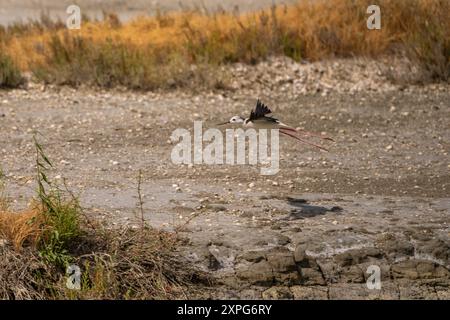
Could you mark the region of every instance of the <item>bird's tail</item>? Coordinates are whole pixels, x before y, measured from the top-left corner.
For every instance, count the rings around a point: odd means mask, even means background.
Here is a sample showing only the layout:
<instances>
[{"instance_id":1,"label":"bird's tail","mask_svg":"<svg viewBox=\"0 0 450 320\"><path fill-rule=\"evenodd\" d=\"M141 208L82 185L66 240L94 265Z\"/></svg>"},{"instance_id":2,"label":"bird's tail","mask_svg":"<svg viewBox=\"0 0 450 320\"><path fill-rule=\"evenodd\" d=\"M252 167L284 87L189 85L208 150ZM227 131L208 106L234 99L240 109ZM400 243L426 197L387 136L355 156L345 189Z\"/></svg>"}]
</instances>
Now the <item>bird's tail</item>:
<instances>
[{"instance_id":1,"label":"bird's tail","mask_svg":"<svg viewBox=\"0 0 450 320\"><path fill-rule=\"evenodd\" d=\"M287 129L283 128L278 130L282 133L298 140L302 143L307 144L313 146L317 148L328 152L328 150L327 149L323 147L308 141L302 139L295 135L292 130ZM297 131L294 128L295 132Z\"/></svg>"},{"instance_id":2,"label":"bird's tail","mask_svg":"<svg viewBox=\"0 0 450 320\"><path fill-rule=\"evenodd\" d=\"M280 129L286 130L292 132L294 132L299 135L305 136L309 136L316 137L320 138L324 140L328 140L334 142L335 142L333 139L327 136L320 134L308 131L302 129L298 129L294 128L282 123L279 123Z\"/></svg>"}]
</instances>

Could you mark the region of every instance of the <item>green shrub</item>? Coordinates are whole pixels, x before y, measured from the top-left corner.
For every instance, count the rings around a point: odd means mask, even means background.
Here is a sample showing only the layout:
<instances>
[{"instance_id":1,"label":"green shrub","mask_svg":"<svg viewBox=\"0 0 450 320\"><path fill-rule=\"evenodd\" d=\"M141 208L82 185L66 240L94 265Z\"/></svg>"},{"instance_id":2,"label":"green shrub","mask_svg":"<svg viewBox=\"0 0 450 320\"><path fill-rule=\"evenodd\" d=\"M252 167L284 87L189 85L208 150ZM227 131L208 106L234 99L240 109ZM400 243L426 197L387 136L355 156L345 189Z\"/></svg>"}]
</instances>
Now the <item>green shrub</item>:
<instances>
[{"instance_id":1,"label":"green shrub","mask_svg":"<svg viewBox=\"0 0 450 320\"><path fill-rule=\"evenodd\" d=\"M178 54L168 52L160 53L151 47L145 48L136 48L127 44L109 41L101 42L94 42L88 39L77 37L62 37L54 36L49 44L49 52L46 57L47 62L34 68L33 72L37 79L49 83L65 84L75 86L84 85L95 85L101 87L107 87L122 86L133 89L143 89L147 90L178 87L187 87L191 88L206 87L210 88L220 85L222 78L212 65L201 64L195 67L185 63L185 59Z\"/></svg>"},{"instance_id":2,"label":"green shrub","mask_svg":"<svg viewBox=\"0 0 450 320\"><path fill-rule=\"evenodd\" d=\"M11 57L0 51L0 87L9 88L15 88L23 84L24 80L20 71L11 58Z\"/></svg>"},{"instance_id":3,"label":"green shrub","mask_svg":"<svg viewBox=\"0 0 450 320\"><path fill-rule=\"evenodd\" d=\"M45 154L42 147L34 136L34 141L36 152L36 161L38 192L38 196L44 219L43 233L39 243L40 255L47 261L61 267L65 267L70 263L71 258L68 252L72 242L78 238L81 234L80 219L80 213L81 209L78 203L77 199L73 198L70 202L62 197L62 192L57 187L53 186L47 177L47 172L52 166L51 162Z\"/></svg>"}]
</instances>

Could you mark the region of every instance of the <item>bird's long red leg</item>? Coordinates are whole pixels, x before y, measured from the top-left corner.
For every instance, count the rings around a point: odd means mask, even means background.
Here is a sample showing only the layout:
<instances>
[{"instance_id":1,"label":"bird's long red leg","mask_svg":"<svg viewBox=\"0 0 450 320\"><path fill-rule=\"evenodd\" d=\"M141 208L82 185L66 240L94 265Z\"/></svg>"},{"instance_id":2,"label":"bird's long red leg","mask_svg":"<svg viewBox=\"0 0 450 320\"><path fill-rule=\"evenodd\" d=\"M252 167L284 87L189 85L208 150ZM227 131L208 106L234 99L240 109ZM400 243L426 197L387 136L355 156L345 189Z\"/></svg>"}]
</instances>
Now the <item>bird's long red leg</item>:
<instances>
[{"instance_id":1,"label":"bird's long red leg","mask_svg":"<svg viewBox=\"0 0 450 320\"><path fill-rule=\"evenodd\" d=\"M291 132L286 132L282 130L287 130L283 128L284 129L279 129L280 132L291 137L296 139L305 144L307 144L316 147L320 149L328 152L328 150L327 149L315 144L309 142L299 138L296 136L292 134L289 133Z\"/></svg>"},{"instance_id":2,"label":"bird's long red leg","mask_svg":"<svg viewBox=\"0 0 450 320\"><path fill-rule=\"evenodd\" d=\"M335 142L334 139L330 138L331 137L324 136L320 134L318 134L304 130L297 130L298 133L304 133L306 135L311 136L318 137L322 139L327 140L334 142Z\"/></svg>"},{"instance_id":3,"label":"bird's long red leg","mask_svg":"<svg viewBox=\"0 0 450 320\"><path fill-rule=\"evenodd\" d=\"M308 131L300 129L300 130L288 126L280 128L280 130L285 130L296 133L301 134L303 133L304 135L318 137L325 140L329 140L334 142L334 140L332 138L315 133Z\"/></svg>"}]
</instances>

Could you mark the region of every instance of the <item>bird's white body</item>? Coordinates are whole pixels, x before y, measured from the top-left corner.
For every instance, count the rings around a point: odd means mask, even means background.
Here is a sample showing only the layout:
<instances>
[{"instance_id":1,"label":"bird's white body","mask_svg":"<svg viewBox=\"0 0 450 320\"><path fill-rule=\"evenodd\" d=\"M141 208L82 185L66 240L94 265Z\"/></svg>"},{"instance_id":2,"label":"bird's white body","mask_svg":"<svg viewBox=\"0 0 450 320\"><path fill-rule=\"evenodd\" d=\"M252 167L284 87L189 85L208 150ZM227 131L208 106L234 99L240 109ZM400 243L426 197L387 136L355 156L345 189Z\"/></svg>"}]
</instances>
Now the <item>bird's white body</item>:
<instances>
[{"instance_id":1,"label":"bird's white body","mask_svg":"<svg viewBox=\"0 0 450 320\"><path fill-rule=\"evenodd\" d=\"M262 119L258 119L250 121L247 121L247 124L244 120L243 126L247 128L262 129L288 129L295 130L295 129L277 120L278 121L269 121L263 118Z\"/></svg>"},{"instance_id":2,"label":"bird's white body","mask_svg":"<svg viewBox=\"0 0 450 320\"><path fill-rule=\"evenodd\" d=\"M305 140L298 135L305 136L313 136L321 138L321 139L333 141L331 138L326 137L310 132L302 130L298 130L285 124L274 118L266 115L271 113L270 109L258 100L255 110L252 111L249 118L243 118L239 116L234 116L227 122L218 125L232 124L236 124L240 125L245 128L262 129L278 129L281 133L291 137L305 144L311 145L320 149L327 151L326 149L318 145Z\"/></svg>"}]
</instances>

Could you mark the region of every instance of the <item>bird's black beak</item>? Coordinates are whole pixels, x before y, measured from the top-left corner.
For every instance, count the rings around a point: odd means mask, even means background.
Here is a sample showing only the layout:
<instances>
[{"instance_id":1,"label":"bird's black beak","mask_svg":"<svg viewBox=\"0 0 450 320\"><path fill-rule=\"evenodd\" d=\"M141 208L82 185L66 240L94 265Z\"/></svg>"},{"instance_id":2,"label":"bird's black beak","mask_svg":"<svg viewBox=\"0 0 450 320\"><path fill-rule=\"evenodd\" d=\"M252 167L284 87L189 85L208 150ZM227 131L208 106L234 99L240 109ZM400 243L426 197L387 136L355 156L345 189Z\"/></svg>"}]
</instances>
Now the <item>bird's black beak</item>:
<instances>
[{"instance_id":1,"label":"bird's black beak","mask_svg":"<svg viewBox=\"0 0 450 320\"><path fill-rule=\"evenodd\" d=\"M231 123L228 121L226 122L217 124L217 126L225 125Z\"/></svg>"}]
</instances>

